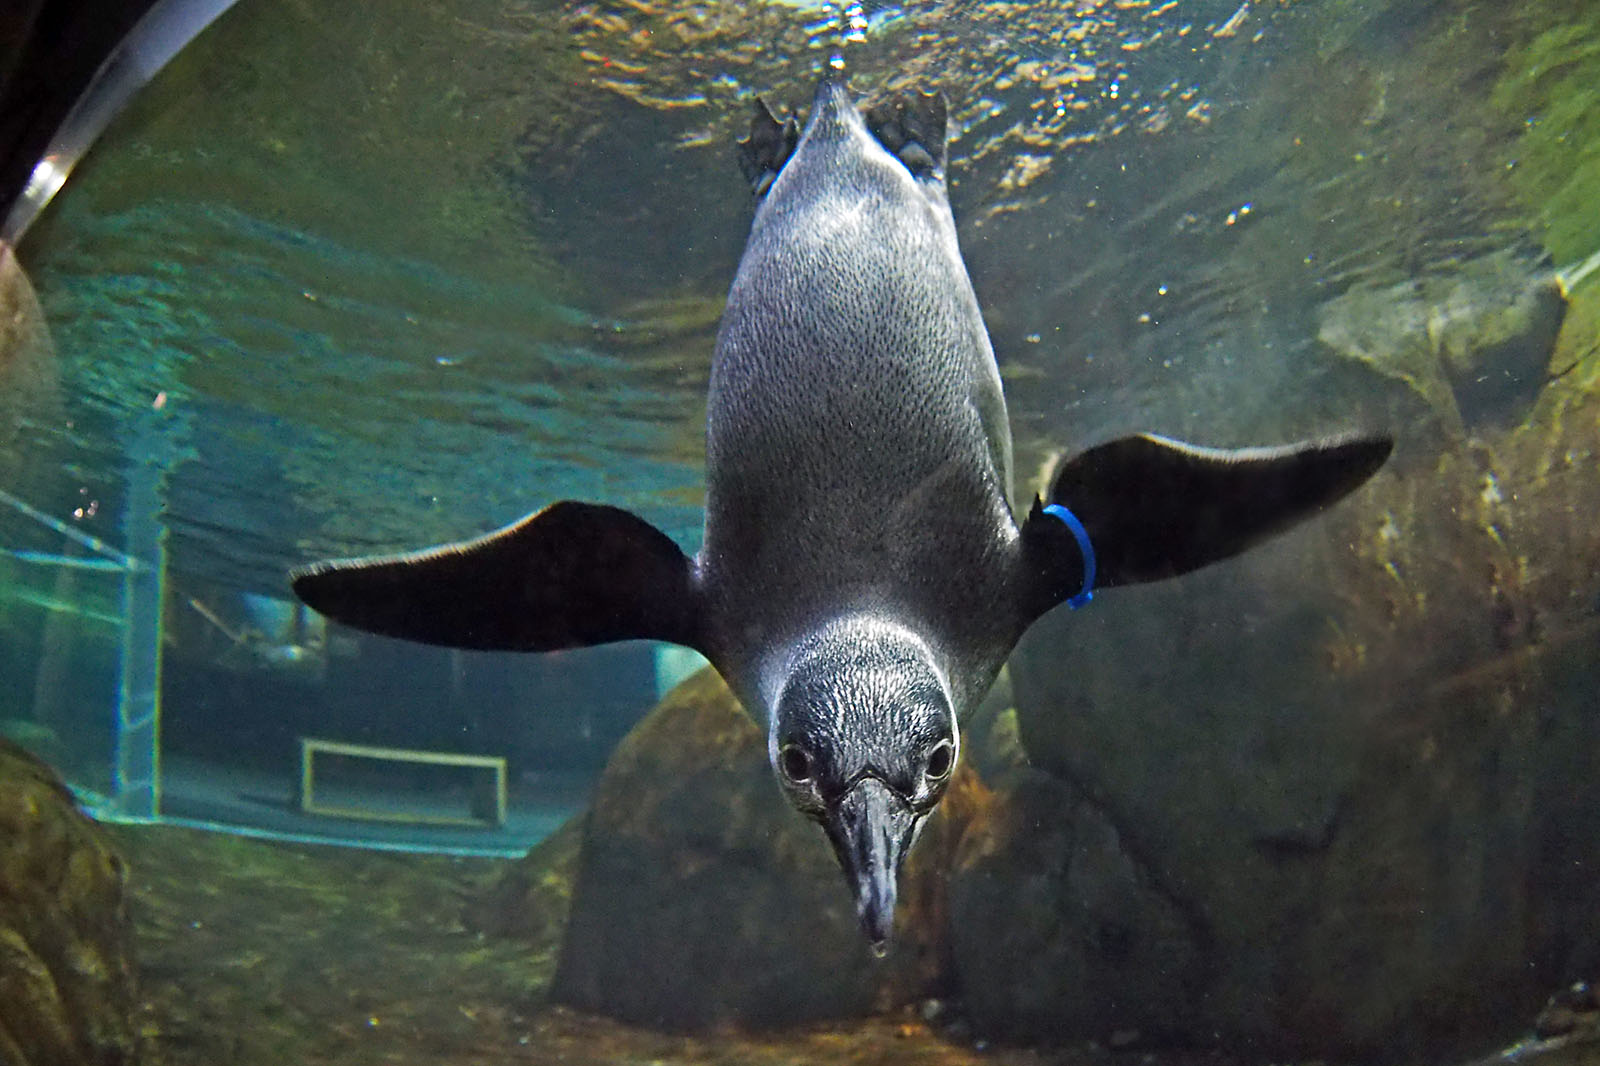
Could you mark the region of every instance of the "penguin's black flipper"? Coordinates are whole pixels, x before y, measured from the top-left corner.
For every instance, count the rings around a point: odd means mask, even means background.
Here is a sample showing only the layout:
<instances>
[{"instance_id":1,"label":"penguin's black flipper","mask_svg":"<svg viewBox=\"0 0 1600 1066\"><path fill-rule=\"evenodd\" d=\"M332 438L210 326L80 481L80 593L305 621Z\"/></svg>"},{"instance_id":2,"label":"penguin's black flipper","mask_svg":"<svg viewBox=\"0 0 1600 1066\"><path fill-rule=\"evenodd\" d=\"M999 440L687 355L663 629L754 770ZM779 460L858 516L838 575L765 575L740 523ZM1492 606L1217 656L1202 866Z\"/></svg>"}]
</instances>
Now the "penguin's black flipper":
<instances>
[{"instance_id":1,"label":"penguin's black flipper","mask_svg":"<svg viewBox=\"0 0 1600 1066\"><path fill-rule=\"evenodd\" d=\"M700 626L692 564L668 536L630 512L607 506L567 501L556 503L504 529L472 541L400 555L318 563L292 573L293 591L308 605L334 620L367 632L462 649L544 651L632 639L656 639L700 648Z\"/></svg>"},{"instance_id":2,"label":"penguin's black flipper","mask_svg":"<svg viewBox=\"0 0 1600 1066\"><path fill-rule=\"evenodd\" d=\"M1079 522L1094 556L1094 588L1148 582L1178 575L1235 555L1330 505L1363 484L1389 456L1394 441L1388 436L1351 436L1272 448L1225 450L1198 447L1144 433L1104 443L1063 461L1051 479L1048 504L1036 499L1022 531L1027 562L1034 579L1025 612L1030 618L1077 594L1083 586L1085 555L1068 520L1049 505L1059 505Z\"/></svg>"},{"instance_id":3,"label":"penguin's black flipper","mask_svg":"<svg viewBox=\"0 0 1600 1066\"><path fill-rule=\"evenodd\" d=\"M870 131L889 152L894 155L918 178L930 178L942 172L947 160L948 107L942 93L900 92L881 103L868 107L862 115Z\"/></svg>"},{"instance_id":4,"label":"penguin's black flipper","mask_svg":"<svg viewBox=\"0 0 1600 1066\"><path fill-rule=\"evenodd\" d=\"M758 197L763 197L798 145L800 131L797 120L791 115L780 122L764 101L757 98L749 136L737 142L741 171Z\"/></svg>"}]
</instances>

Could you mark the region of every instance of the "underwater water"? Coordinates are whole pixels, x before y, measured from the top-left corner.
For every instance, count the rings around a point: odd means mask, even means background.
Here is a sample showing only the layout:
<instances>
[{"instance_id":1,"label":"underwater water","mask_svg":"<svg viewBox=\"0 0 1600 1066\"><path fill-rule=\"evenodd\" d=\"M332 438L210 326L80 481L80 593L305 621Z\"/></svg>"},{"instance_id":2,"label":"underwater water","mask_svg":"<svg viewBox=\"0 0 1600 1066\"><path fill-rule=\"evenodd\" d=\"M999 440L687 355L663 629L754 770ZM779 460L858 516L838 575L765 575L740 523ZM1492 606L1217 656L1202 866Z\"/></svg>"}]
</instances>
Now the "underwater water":
<instances>
[{"instance_id":1,"label":"underwater water","mask_svg":"<svg viewBox=\"0 0 1600 1066\"><path fill-rule=\"evenodd\" d=\"M61 991L0 1004L0 1061L233 1062L1473 1062L1515 1045L1515 1060L1598 1061L1600 898L1600 277L1600 10L1579 0L1075 0L873 3L479 0L358 6L240 0L128 103L5 264L0 349L0 737L0 876L52 887L29 895L0 880L0 930L63 929L18 940ZM907 861L893 947L874 958L824 836L780 801L762 728L692 652L644 641L532 655L430 648L340 627L295 601L288 572L315 560L390 553L479 536L560 499L629 508L694 554L704 538L706 399L719 320L757 206L734 153L758 98L804 117L819 77L841 69L857 99L935 88L949 101L949 200L1010 410L1018 516L1061 456L1141 430L1226 449L1362 432L1392 435L1395 452L1372 481L1326 512L1238 557L1169 581L1103 590L1088 610L1050 612L1024 636L990 695L967 714L958 769ZM53 790L13 744L44 761L96 821L24 837Z\"/></svg>"}]
</instances>

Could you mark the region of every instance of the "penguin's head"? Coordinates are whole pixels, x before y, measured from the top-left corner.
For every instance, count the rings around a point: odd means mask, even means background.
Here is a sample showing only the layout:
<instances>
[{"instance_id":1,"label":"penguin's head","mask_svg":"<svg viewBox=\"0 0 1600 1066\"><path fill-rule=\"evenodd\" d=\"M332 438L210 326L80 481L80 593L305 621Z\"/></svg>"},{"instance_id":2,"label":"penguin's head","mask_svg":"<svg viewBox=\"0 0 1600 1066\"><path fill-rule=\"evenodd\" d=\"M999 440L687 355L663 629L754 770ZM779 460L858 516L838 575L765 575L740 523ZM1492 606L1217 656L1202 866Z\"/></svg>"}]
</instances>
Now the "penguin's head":
<instances>
[{"instance_id":1,"label":"penguin's head","mask_svg":"<svg viewBox=\"0 0 1600 1066\"><path fill-rule=\"evenodd\" d=\"M784 794L797 809L823 827L855 897L858 918L876 953L884 954L892 929L899 871L925 817L936 807L953 775L959 748L959 737L949 688L927 645L904 627L872 619L856 619L832 625L797 648L775 701L769 738L769 757Z\"/></svg>"}]
</instances>

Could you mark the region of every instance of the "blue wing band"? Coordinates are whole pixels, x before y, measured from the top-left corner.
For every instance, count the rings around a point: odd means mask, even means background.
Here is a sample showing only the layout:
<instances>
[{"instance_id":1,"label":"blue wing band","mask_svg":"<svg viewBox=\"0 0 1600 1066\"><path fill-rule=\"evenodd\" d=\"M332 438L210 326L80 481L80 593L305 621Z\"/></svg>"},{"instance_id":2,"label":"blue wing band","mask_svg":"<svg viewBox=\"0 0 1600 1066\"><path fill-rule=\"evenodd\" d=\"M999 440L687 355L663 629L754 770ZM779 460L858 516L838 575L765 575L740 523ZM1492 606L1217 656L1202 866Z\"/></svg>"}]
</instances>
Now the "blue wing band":
<instances>
[{"instance_id":1,"label":"blue wing band","mask_svg":"<svg viewBox=\"0 0 1600 1066\"><path fill-rule=\"evenodd\" d=\"M1063 522L1073 534L1079 546L1083 561L1083 585L1078 593L1066 601L1069 607L1075 610L1086 605L1092 600L1096 568L1096 557L1088 535L1084 527L1077 517L1066 507L1059 504L1051 504L1043 508L1044 513L1049 514Z\"/></svg>"}]
</instances>

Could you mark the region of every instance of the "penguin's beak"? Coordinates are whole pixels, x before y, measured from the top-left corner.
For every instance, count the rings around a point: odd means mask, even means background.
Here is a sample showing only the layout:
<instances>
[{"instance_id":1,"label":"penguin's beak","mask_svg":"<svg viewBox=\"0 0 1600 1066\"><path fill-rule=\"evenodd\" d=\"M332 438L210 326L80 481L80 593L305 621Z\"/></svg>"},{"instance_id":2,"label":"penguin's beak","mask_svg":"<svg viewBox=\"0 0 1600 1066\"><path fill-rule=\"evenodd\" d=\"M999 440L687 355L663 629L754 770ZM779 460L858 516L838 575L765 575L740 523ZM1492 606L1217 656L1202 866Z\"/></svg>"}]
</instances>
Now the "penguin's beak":
<instances>
[{"instance_id":1,"label":"penguin's beak","mask_svg":"<svg viewBox=\"0 0 1600 1066\"><path fill-rule=\"evenodd\" d=\"M829 808L822 824L855 896L858 918L878 957L885 955L893 926L899 870L914 838L920 817L896 792L874 777L861 779Z\"/></svg>"}]
</instances>

